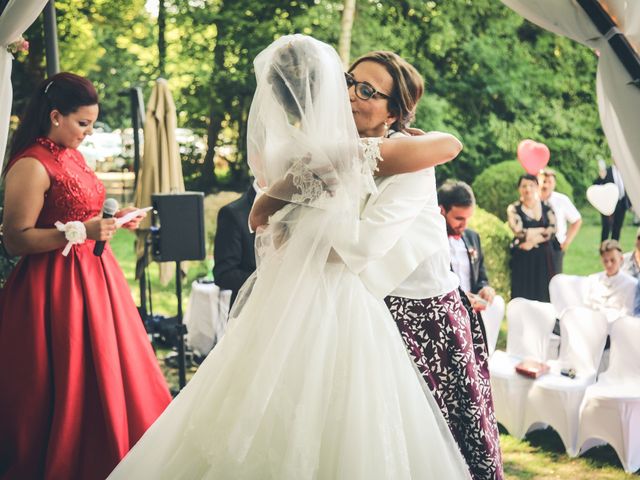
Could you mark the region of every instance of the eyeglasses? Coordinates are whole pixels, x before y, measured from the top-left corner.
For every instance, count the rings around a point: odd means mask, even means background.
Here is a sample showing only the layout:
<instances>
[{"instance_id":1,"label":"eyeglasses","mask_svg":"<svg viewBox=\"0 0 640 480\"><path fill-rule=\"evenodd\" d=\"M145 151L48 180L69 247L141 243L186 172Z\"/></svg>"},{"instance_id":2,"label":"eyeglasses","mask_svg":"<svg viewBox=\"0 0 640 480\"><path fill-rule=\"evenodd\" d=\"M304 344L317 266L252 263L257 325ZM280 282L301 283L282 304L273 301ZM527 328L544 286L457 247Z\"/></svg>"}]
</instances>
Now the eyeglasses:
<instances>
[{"instance_id":1,"label":"eyeglasses","mask_svg":"<svg viewBox=\"0 0 640 480\"><path fill-rule=\"evenodd\" d=\"M389 99L392 98L388 95L378 91L372 86L369 83L356 81L351 74L345 72L345 77L347 88L355 87L354 90L357 97L363 100L368 100L377 96L383 98Z\"/></svg>"}]
</instances>

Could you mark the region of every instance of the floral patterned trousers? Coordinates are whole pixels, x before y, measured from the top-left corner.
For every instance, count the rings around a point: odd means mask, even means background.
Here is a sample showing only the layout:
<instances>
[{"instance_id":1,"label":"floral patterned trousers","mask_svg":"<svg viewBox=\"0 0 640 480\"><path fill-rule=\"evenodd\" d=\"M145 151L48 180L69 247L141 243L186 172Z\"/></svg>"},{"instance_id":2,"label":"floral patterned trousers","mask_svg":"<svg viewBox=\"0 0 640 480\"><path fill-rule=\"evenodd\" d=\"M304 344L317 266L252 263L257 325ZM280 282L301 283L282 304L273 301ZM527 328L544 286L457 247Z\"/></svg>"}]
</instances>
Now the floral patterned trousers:
<instances>
[{"instance_id":1,"label":"floral patterned trousers","mask_svg":"<svg viewBox=\"0 0 640 480\"><path fill-rule=\"evenodd\" d=\"M441 410L468 465L472 476L475 480L504 479L498 432L491 392L487 350L481 321L471 307L465 294L457 290L441 296L419 300L399 297L387 297L385 301L400 331L406 346Z\"/></svg>"}]
</instances>

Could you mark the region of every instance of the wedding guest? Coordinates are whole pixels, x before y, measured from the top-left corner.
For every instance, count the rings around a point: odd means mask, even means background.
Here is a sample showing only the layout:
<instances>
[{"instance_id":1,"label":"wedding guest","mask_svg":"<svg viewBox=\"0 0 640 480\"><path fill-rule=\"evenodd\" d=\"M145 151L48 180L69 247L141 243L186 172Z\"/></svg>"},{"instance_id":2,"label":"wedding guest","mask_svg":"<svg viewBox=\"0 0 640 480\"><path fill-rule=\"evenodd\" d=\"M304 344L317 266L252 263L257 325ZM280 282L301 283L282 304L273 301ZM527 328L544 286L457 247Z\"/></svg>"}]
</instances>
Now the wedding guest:
<instances>
[{"instance_id":1,"label":"wedding guest","mask_svg":"<svg viewBox=\"0 0 640 480\"><path fill-rule=\"evenodd\" d=\"M634 295L634 297L633 316L640 317L640 281L636 284L636 289Z\"/></svg>"},{"instance_id":2,"label":"wedding guest","mask_svg":"<svg viewBox=\"0 0 640 480\"><path fill-rule=\"evenodd\" d=\"M11 253L22 257L0 294L0 391L0 477L16 479L54 478L67 479L104 479L170 402L170 395L132 298L129 286L108 244L116 230L116 219L102 218L101 211L105 198L105 189L76 147L90 134L99 112L97 92L88 79L69 73L59 73L41 83L35 91L13 138L9 161L4 170L5 192L3 227L5 247ZM97 241L108 242L99 257L92 252ZM123 226L135 230L143 216L139 216ZM116 217L127 214L130 208L116 212Z\"/></svg>"},{"instance_id":3,"label":"wedding guest","mask_svg":"<svg viewBox=\"0 0 640 480\"><path fill-rule=\"evenodd\" d=\"M520 199L507 207L508 224L515 235L511 245L511 298L521 297L537 301L549 302L549 282L555 273L554 266L554 249L560 248L555 238L556 224L555 214L548 203L540 200L538 192L538 180L536 176L529 174L523 174L518 181L518 187Z\"/></svg>"},{"instance_id":4,"label":"wedding guest","mask_svg":"<svg viewBox=\"0 0 640 480\"><path fill-rule=\"evenodd\" d=\"M633 250L624 254L623 257L623 271L637 279L640 279L640 229L638 229L636 233L636 239L635 246Z\"/></svg>"},{"instance_id":5,"label":"wedding guest","mask_svg":"<svg viewBox=\"0 0 640 480\"><path fill-rule=\"evenodd\" d=\"M621 270L623 259L622 249L616 240L604 240L599 249L604 271L597 273L588 276L588 282L584 297L584 303L588 307L605 313L609 321L613 321L621 316L633 314L636 288L638 282L635 278Z\"/></svg>"},{"instance_id":6,"label":"wedding guest","mask_svg":"<svg viewBox=\"0 0 640 480\"><path fill-rule=\"evenodd\" d=\"M490 286L484 262L484 257L479 234L466 226L474 213L476 204L474 194L470 186L464 182L448 180L438 190L438 200L441 212L445 219L450 250L452 269L459 279L461 288L467 295L474 310L479 312L480 317L484 322L488 348L490 353L494 350L498 335L501 322L504 317L505 307L504 299Z\"/></svg>"},{"instance_id":7,"label":"wedding guest","mask_svg":"<svg viewBox=\"0 0 640 480\"><path fill-rule=\"evenodd\" d=\"M538 177L540 184L540 198L551 206L556 218L556 237L561 249L554 249L554 269L555 273L562 273L563 269L563 261L565 253L575 238L579 231L582 223L582 217L567 195L555 191L556 183L556 176L555 171L549 168L545 168L540 173Z\"/></svg>"},{"instance_id":8,"label":"wedding guest","mask_svg":"<svg viewBox=\"0 0 640 480\"><path fill-rule=\"evenodd\" d=\"M434 396L466 460L474 479L503 479L502 464L488 369L488 354L480 320L459 288L459 280L451 270L445 222L438 205L434 167L407 174L386 176L384 161L378 165L377 192L369 197L361 213L360 234L366 244L359 253L369 252L359 274L369 289L377 296L384 297L410 354ZM423 78L412 65L392 52L378 51L363 55L351 65L347 78L352 111L360 136L401 138L407 135L422 135L420 131L408 128L424 90ZM442 154L457 156L458 150L443 146L452 143L448 134L429 132L424 135L440 139Z\"/></svg>"},{"instance_id":9,"label":"wedding guest","mask_svg":"<svg viewBox=\"0 0 640 480\"><path fill-rule=\"evenodd\" d=\"M255 233L249 230L249 214L258 190L255 180L248 190L239 198L220 209L217 219L217 226L214 244L214 258L213 275L215 284L222 289L232 290L231 306L234 302L240 288L256 268L256 262L254 245L255 239Z\"/></svg>"},{"instance_id":10,"label":"wedding guest","mask_svg":"<svg viewBox=\"0 0 640 480\"><path fill-rule=\"evenodd\" d=\"M601 215L601 241L608 239L610 235L612 240L619 240L621 230L623 225L626 212L630 207L630 202L625 190L624 183L620 173L615 165L611 165L605 168L604 161L599 162L599 176L593 182L594 185L601 185L609 183L615 184L618 189L618 200L614 211L612 215Z\"/></svg>"}]
</instances>

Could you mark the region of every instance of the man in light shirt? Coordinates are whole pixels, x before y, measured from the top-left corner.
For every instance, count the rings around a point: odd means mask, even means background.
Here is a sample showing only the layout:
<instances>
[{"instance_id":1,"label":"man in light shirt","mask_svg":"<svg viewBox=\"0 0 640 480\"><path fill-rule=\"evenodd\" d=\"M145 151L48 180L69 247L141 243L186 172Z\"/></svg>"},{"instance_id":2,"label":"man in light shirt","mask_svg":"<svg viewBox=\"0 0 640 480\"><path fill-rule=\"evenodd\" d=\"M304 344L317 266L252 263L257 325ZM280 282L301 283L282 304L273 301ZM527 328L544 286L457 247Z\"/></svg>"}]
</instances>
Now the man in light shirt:
<instances>
[{"instance_id":1,"label":"man in light shirt","mask_svg":"<svg viewBox=\"0 0 640 480\"><path fill-rule=\"evenodd\" d=\"M600 247L601 260L604 268L603 272L593 274L588 276L588 285L585 292L584 303L590 308L603 312L611 323L623 315L632 315L634 311L634 298L638 281L634 278L621 270L623 259L622 249L616 240L605 240Z\"/></svg>"},{"instance_id":2,"label":"man in light shirt","mask_svg":"<svg viewBox=\"0 0 640 480\"><path fill-rule=\"evenodd\" d=\"M563 261L564 255L580 229L582 222L581 215L571 201L568 196L555 191L556 183L555 171L548 168L541 171L539 176L540 192L541 200L545 201L550 205L556 216L556 238L560 245L560 250L554 250L555 273L562 273L563 269Z\"/></svg>"}]
</instances>

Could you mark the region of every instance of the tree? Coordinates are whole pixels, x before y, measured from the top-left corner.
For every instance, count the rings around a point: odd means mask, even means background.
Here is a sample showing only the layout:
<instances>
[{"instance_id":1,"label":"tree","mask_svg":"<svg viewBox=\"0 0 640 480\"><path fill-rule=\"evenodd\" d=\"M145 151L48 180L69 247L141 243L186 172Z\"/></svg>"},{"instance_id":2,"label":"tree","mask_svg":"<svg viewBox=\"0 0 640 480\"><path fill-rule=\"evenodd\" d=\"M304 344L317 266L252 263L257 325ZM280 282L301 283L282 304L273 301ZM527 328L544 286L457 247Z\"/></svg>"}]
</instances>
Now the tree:
<instances>
[{"instance_id":1,"label":"tree","mask_svg":"<svg viewBox=\"0 0 640 480\"><path fill-rule=\"evenodd\" d=\"M344 5L341 24L340 36L338 49L339 55L346 69L349 65L350 59L351 35L355 11L356 5L356 0L344 0Z\"/></svg>"}]
</instances>

